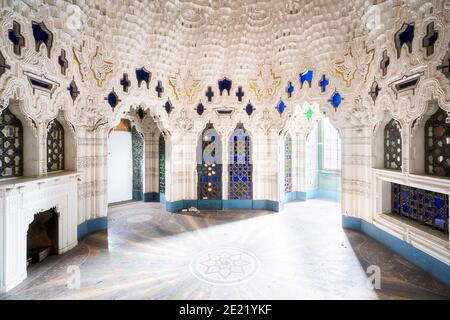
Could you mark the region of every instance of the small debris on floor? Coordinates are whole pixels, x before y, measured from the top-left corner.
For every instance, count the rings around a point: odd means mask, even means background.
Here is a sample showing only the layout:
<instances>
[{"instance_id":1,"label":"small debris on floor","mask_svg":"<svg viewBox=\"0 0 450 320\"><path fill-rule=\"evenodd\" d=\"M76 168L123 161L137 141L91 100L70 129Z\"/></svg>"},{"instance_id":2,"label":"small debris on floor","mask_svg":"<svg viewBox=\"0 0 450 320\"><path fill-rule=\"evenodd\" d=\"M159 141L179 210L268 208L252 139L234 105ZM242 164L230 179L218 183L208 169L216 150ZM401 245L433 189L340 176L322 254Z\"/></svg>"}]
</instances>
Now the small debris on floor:
<instances>
[{"instance_id":1,"label":"small debris on floor","mask_svg":"<svg viewBox=\"0 0 450 320\"><path fill-rule=\"evenodd\" d=\"M182 212L191 212L196 214L200 214L200 211L195 207L191 207L187 209L182 209Z\"/></svg>"}]
</instances>

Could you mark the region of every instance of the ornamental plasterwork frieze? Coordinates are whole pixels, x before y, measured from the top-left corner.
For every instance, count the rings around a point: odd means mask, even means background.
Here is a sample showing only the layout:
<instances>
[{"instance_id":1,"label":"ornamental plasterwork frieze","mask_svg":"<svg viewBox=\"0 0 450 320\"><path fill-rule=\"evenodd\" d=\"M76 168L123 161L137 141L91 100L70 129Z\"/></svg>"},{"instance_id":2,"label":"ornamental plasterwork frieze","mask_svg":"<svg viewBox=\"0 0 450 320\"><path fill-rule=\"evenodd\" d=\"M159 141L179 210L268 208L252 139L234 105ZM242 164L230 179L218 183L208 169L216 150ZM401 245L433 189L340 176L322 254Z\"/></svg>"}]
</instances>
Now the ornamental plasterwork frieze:
<instances>
[{"instance_id":1,"label":"ornamental plasterwork frieze","mask_svg":"<svg viewBox=\"0 0 450 320\"><path fill-rule=\"evenodd\" d=\"M254 94L258 103L265 95L273 99L275 98L279 89L281 85L281 76L275 74L273 70L271 65L267 64L259 68L258 74L257 74L256 78L249 80L248 87Z\"/></svg>"},{"instance_id":2,"label":"ornamental plasterwork frieze","mask_svg":"<svg viewBox=\"0 0 450 320\"><path fill-rule=\"evenodd\" d=\"M352 82L355 78L356 73L358 69L356 60L353 54L351 47L349 47L348 51L344 55L342 59L335 62L334 67L335 72L339 75L344 83L345 83L346 87L351 87Z\"/></svg>"},{"instance_id":3,"label":"ornamental plasterwork frieze","mask_svg":"<svg viewBox=\"0 0 450 320\"><path fill-rule=\"evenodd\" d=\"M189 131L192 129L193 125L192 120L188 118L185 108L180 111L180 115L176 120L176 127L181 130L184 131Z\"/></svg>"},{"instance_id":4,"label":"ornamental plasterwork frieze","mask_svg":"<svg viewBox=\"0 0 450 320\"><path fill-rule=\"evenodd\" d=\"M363 51L361 55L360 66L360 70L361 80L362 78L365 83L367 81L371 68L374 63L375 59L375 49L370 49L366 46L365 45Z\"/></svg>"},{"instance_id":5,"label":"ornamental plasterwork frieze","mask_svg":"<svg viewBox=\"0 0 450 320\"><path fill-rule=\"evenodd\" d=\"M187 70L184 74L180 69L173 75L168 77L168 84L177 102L183 98L183 94L187 98L189 102L192 102L197 93L201 90L202 86L201 87L201 82L199 79L195 79L192 74L191 70Z\"/></svg>"},{"instance_id":6,"label":"ornamental plasterwork frieze","mask_svg":"<svg viewBox=\"0 0 450 320\"><path fill-rule=\"evenodd\" d=\"M104 84L108 77L113 71L113 62L109 59L105 58L100 45L96 45L93 53L91 53L88 45L84 40L83 43L80 47L72 47L72 55L74 63L77 67L80 77L80 78L83 83L90 84L90 80L93 80L96 84L98 88L103 88Z\"/></svg>"},{"instance_id":7,"label":"ornamental plasterwork frieze","mask_svg":"<svg viewBox=\"0 0 450 320\"><path fill-rule=\"evenodd\" d=\"M101 50L100 46L96 46L96 51L90 63L90 68L92 72L94 78L99 88L102 88L104 83L107 79L109 75L113 72L113 63L111 60L104 58L104 55Z\"/></svg>"}]
</instances>

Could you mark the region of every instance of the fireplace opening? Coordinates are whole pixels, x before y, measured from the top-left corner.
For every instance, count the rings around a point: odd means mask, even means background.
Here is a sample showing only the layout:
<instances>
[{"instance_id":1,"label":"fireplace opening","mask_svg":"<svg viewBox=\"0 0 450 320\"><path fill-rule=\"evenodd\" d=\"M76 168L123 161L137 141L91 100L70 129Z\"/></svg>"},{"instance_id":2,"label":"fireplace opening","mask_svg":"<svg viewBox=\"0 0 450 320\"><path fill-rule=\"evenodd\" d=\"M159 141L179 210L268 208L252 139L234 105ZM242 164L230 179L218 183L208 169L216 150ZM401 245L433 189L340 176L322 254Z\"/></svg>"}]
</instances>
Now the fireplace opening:
<instances>
[{"instance_id":1,"label":"fireplace opening","mask_svg":"<svg viewBox=\"0 0 450 320\"><path fill-rule=\"evenodd\" d=\"M33 222L29 226L27 237L27 266L40 262L47 258L48 256L58 254L58 215L55 208L35 214Z\"/></svg>"}]
</instances>

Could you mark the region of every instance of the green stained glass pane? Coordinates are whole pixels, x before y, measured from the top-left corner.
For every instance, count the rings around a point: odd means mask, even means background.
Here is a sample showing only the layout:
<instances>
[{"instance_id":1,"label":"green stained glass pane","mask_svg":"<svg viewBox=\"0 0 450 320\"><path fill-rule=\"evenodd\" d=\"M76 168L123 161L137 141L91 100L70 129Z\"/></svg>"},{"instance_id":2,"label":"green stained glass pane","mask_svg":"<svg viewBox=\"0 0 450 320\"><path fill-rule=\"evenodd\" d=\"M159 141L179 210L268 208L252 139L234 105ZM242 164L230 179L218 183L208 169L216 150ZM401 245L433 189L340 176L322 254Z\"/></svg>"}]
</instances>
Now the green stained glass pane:
<instances>
[{"instance_id":1,"label":"green stained glass pane","mask_svg":"<svg viewBox=\"0 0 450 320\"><path fill-rule=\"evenodd\" d=\"M307 119L310 120L312 117L314 113L312 109L310 108L309 107L305 114Z\"/></svg>"}]
</instances>

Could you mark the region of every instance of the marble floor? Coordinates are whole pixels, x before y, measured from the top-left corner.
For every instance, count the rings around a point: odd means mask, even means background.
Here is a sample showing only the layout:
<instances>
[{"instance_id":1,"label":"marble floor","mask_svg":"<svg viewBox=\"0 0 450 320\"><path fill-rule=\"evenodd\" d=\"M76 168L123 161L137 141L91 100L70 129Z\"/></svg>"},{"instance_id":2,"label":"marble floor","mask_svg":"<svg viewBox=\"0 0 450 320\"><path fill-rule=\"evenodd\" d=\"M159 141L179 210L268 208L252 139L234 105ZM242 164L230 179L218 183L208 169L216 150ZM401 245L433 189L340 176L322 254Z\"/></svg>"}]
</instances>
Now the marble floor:
<instances>
[{"instance_id":1,"label":"marble floor","mask_svg":"<svg viewBox=\"0 0 450 320\"><path fill-rule=\"evenodd\" d=\"M202 211L200 215L166 213L162 204L137 202L111 207L108 216L109 232L98 232L85 237L75 249L63 255L51 257L40 264L30 268L27 280L10 292L0 297L4 299L450 299L450 288L375 241L360 233L342 229L338 204L321 200L286 204L284 212L274 213L263 211ZM367 268L371 265L378 265L381 271L381 290L372 290L367 285ZM80 270L80 285L78 289L76 277Z\"/></svg>"}]
</instances>

